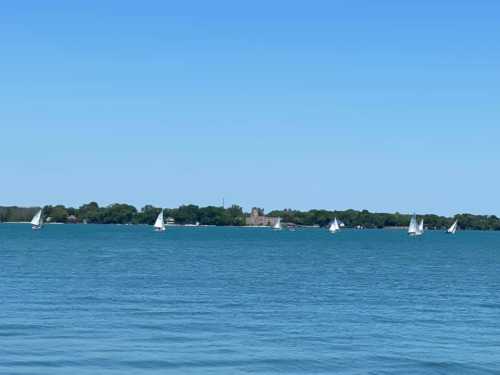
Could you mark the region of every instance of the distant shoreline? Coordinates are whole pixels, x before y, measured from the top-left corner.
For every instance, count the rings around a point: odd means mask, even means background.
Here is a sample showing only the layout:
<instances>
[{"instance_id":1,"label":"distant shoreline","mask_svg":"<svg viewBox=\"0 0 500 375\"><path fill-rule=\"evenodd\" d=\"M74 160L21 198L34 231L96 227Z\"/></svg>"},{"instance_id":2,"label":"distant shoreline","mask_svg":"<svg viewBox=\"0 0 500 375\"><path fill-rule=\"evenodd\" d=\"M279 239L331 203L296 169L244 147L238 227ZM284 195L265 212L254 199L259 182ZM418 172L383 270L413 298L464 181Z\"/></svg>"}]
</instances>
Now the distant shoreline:
<instances>
[{"instance_id":1,"label":"distant shoreline","mask_svg":"<svg viewBox=\"0 0 500 375\"><path fill-rule=\"evenodd\" d=\"M76 208L59 205L49 205L43 207L43 215L45 222L62 223L115 224L141 224L152 225L162 209L167 225L182 225L195 226L197 222L201 226L227 226L252 227L271 226L279 217L283 226L314 227L326 227L336 218L344 224L346 228L372 229L377 228L392 229L407 229L410 221L411 213L380 213L363 210L336 210L314 209L307 211L302 211L290 209L272 211L266 214L262 208L253 208L251 213L244 211L239 205L233 205L229 207L211 206L202 207L190 204L180 206L176 208L163 208L147 205L139 209L126 203L117 203L102 207L94 201ZM464 213L448 217L431 214L417 215L419 219L423 219L427 230L443 230L449 228L456 219L460 229L485 230L500 230L500 219L494 215L476 215ZM41 207L0 206L0 223L29 223L35 214Z\"/></svg>"},{"instance_id":2,"label":"distant shoreline","mask_svg":"<svg viewBox=\"0 0 500 375\"><path fill-rule=\"evenodd\" d=\"M272 227L268 226L232 225L198 225L200 226L188 225L175 224L166 226L166 228L191 228L195 230L197 228L229 228L263 229L272 231ZM88 224L78 223L67 223L53 222L51 223L46 223L43 225L72 226L118 226L137 227L141 226L148 227L153 226L149 224L141 224L127 223L123 224L119 223L92 223ZM341 230L354 231L407 231L409 227L394 227L372 228L365 228L345 227ZM301 230L309 230L313 229L320 230L325 230L325 227L313 226L297 226L294 228ZM497 230L485 229L461 229L461 231L488 232L498 232ZM31 222L0 222L0 226L9 224L18 225L31 225ZM425 231L436 232L444 232L444 229L429 228ZM282 230L287 231L286 227Z\"/></svg>"}]
</instances>

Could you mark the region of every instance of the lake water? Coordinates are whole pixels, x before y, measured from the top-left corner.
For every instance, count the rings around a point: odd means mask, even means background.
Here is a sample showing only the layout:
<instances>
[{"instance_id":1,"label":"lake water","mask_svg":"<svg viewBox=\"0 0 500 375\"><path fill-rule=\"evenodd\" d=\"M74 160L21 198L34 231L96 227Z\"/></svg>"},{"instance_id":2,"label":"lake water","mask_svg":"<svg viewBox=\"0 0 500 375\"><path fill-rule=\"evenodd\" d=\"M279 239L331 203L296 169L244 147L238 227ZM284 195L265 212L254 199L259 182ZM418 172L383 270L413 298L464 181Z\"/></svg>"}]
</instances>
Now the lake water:
<instances>
[{"instance_id":1,"label":"lake water","mask_svg":"<svg viewBox=\"0 0 500 375\"><path fill-rule=\"evenodd\" d=\"M500 374L500 232L461 232L454 236L429 231L421 238L408 238L403 230L345 230L335 235L319 229L275 232L267 229L241 228L172 228L159 234L144 226L52 225L33 233L29 225L1 224L0 229L0 374L138 374L361 374Z\"/></svg>"}]
</instances>

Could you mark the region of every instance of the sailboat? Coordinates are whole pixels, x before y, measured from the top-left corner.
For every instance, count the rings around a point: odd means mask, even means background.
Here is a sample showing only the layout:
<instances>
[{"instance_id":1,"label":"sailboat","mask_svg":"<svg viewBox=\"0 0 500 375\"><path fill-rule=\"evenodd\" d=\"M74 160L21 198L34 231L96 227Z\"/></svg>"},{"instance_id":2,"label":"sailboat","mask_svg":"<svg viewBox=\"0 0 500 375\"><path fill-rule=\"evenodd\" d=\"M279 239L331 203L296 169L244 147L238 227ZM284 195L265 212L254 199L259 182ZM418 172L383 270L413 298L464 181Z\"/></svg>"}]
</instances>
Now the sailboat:
<instances>
[{"instance_id":1,"label":"sailboat","mask_svg":"<svg viewBox=\"0 0 500 375\"><path fill-rule=\"evenodd\" d=\"M420 225L417 221L417 218L415 214L413 214L410 222L408 230L408 234L411 236L418 236L423 234L423 220L421 220Z\"/></svg>"},{"instance_id":2,"label":"sailboat","mask_svg":"<svg viewBox=\"0 0 500 375\"><path fill-rule=\"evenodd\" d=\"M447 231L448 234L455 234L458 228L458 220L455 220L455 221L452 225Z\"/></svg>"},{"instance_id":3,"label":"sailboat","mask_svg":"<svg viewBox=\"0 0 500 375\"><path fill-rule=\"evenodd\" d=\"M43 225L43 214L42 216L43 209L40 209L35 215L31 221L32 227L33 230L37 230L42 229Z\"/></svg>"},{"instance_id":4,"label":"sailboat","mask_svg":"<svg viewBox=\"0 0 500 375\"><path fill-rule=\"evenodd\" d=\"M154 230L157 231L165 231L165 225L163 215L163 210L161 210L154 224Z\"/></svg>"},{"instance_id":5,"label":"sailboat","mask_svg":"<svg viewBox=\"0 0 500 375\"><path fill-rule=\"evenodd\" d=\"M424 219L421 219L421 220L418 227L418 231L419 235L422 235L424 232Z\"/></svg>"},{"instance_id":6,"label":"sailboat","mask_svg":"<svg viewBox=\"0 0 500 375\"><path fill-rule=\"evenodd\" d=\"M335 233L340 230L340 226L338 221L337 218L334 218L334 219L331 223L328 230L329 230L330 233Z\"/></svg>"},{"instance_id":7,"label":"sailboat","mask_svg":"<svg viewBox=\"0 0 500 375\"><path fill-rule=\"evenodd\" d=\"M273 226L272 229L275 230L280 230L282 229L281 224L281 218L278 218L276 222Z\"/></svg>"}]
</instances>

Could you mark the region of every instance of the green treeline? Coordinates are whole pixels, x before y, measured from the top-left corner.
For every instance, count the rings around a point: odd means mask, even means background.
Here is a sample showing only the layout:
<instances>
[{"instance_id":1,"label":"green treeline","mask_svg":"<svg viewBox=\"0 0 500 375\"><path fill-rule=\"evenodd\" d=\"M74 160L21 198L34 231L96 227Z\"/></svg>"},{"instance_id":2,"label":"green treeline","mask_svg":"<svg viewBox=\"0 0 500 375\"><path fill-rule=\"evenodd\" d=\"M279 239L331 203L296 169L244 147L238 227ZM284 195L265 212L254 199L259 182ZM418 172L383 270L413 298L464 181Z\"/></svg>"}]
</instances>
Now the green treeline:
<instances>
[{"instance_id":1,"label":"green treeline","mask_svg":"<svg viewBox=\"0 0 500 375\"><path fill-rule=\"evenodd\" d=\"M355 210L335 211L321 210L299 211L286 209L282 211L272 211L268 215L281 217L284 222L291 222L301 225L315 225L326 226L336 217L343 222L348 227L355 227L360 226L366 228L403 227L408 226L411 216L407 214L393 213L372 213L366 210L359 211ZM463 214L456 215L451 218L431 214L427 215L418 215L419 219L423 218L425 222L425 227L429 229L443 229L448 228L452 224L454 220L458 220L460 229L487 230L500 230L500 219L494 215L490 216L481 215Z\"/></svg>"},{"instance_id":2,"label":"green treeline","mask_svg":"<svg viewBox=\"0 0 500 375\"><path fill-rule=\"evenodd\" d=\"M79 223L83 222L101 224L145 224L152 225L161 209L148 204L139 210L133 206L126 204L117 204L101 207L94 201L77 208L67 207L60 205L44 207L44 217L52 222L66 223L71 222ZM316 225L325 226L336 217L345 223L346 227L382 228L387 227L406 227L410 220L410 215L397 213L373 213L366 210L359 211L353 210L338 211L318 210L300 211L287 209L280 211L271 211L268 216L281 217L283 222L309 226ZM163 210L165 218L173 218L177 224L193 224L198 222L202 225L218 225L222 226L233 225L238 226L245 225L245 220L249 215L240 207L236 205L226 208L212 206L204 207L193 205L184 205L177 208ZM461 214L451 218L435 215L422 215L418 218L424 218L426 227L430 229L444 229L450 226L455 219L459 220L460 229L489 230L500 230L500 219L495 216ZM11 222L30 221L39 207L0 207L0 222Z\"/></svg>"},{"instance_id":3,"label":"green treeline","mask_svg":"<svg viewBox=\"0 0 500 375\"><path fill-rule=\"evenodd\" d=\"M63 205L45 206L43 212L45 219L51 222L65 223L72 222L85 222L91 224L153 224L161 209L148 204L138 211L134 206L126 204L114 204L101 208L95 201L76 208L67 208ZM164 216L173 218L177 224L193 224L198 222L202 225L245 225L245 215L241 207L233 206L226 208L212 206L204 207L199 207L195 205L184 205L174 209L164 209ZM9 222L30 221L40 207L25 208L21 207L0 207L0 222Z\"/></svg>"}]
</instances>

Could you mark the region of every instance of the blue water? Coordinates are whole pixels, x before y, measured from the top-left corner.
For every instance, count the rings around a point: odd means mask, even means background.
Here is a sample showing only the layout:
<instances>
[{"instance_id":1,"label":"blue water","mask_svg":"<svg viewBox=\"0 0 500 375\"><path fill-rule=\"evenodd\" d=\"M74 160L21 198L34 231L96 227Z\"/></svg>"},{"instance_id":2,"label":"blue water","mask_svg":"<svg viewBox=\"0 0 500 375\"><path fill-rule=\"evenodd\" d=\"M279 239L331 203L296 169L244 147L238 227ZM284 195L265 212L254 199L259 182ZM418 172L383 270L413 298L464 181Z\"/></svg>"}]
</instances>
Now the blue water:
<instances>
[{"instance_id":1,"label":"blue water","mask_svg":"<svg viewBox=\"0 0 500 375\"><path fill-rule=\"evenodd\" d=\"M245 373L262 374L500 374L500 232L460 232L455 237L432 231L419 238L408 238L403 231L389 230L343 231L333 236L320 229L275 232L265 229L235 228L173 228L159 234L144 226L52 225L34 233L28 225L2 224L0 228L0 374L241 374Z\"/></svg>"}]
</instances>

